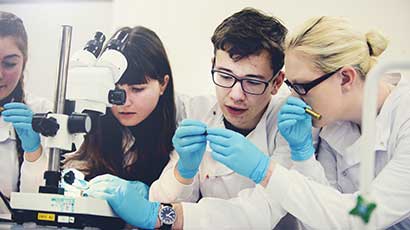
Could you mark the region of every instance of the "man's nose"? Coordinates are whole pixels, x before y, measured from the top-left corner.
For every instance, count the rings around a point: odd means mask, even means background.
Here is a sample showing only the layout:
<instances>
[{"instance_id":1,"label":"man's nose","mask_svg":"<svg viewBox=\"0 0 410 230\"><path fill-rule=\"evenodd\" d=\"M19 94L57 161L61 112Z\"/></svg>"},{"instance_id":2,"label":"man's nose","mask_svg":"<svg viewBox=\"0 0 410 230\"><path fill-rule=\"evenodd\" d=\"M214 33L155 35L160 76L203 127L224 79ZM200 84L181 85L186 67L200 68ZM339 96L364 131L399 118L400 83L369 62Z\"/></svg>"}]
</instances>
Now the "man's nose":
<instances>
[{"instance_id":1,"label":"man's nose","mask_svg":"<svg viewBox=\"0 0 410 230\"><path fill-rule=\"evenodd\" d=\"M241 84L238 80L231 89L230 94L230 96L233 100L237 101L239 100L243 100L245 97L245 93L242 88Z\"/></svg>"}]
</instances>

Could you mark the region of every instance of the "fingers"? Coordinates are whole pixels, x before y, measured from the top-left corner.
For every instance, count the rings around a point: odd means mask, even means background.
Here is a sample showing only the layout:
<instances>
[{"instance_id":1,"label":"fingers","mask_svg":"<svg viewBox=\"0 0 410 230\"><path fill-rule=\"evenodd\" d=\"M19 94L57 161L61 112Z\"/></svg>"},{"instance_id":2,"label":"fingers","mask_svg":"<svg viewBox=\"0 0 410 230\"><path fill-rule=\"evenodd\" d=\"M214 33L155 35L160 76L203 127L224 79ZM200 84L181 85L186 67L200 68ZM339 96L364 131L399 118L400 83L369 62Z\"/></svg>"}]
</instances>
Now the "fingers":
<instances>
[{"instance_id":1,"label":"fingers","mask_svg":"<svg viewBox=\"0 0 410 230\"><path fill-rule=\"evenodd\" d=\"M21 109L7 109L2 112L3 117L4 116L10 116L8 117L14 116L31 117L32 117L32 113L31 110Z\"/></svg>"},{"instance_id":2,"label":"fingers","mask_svg":"<svg viewBox=\"0 0 410 230\"><path fill-rule=\"evenodd\" d=\"M303 114L305 113L305 109L306 107L310 108L310 106L300 99L295 97L288 97L287 101L286 102L281 108L279 112L279 114L290 113L299 114Z\"/></svg>"},{"instance_id":3,"label":"fingers","mask_svg":"<svg viewBox=\"0 0 410 230\"><path fill-rule=\"evenodd\" d=\"M226 147L221 145L217 144L211 142L210 144L210 148L214 151L220 154L225 156L229 155L228 152L229 148Z\"/></svg>"},{"instance_id":4,"label":"fingers","mask_svg":"<svg viewBox=\"0 0 410 230\"><path fill-rule=\"evenodd\" d=\"M302 107L303 108L308 106L304 101L299 98L290 96L291 97L288 97L286 104L293 105L300 107Z\"/></svg>"},{"instance_id":5,"label":"fingers","mask_svg":"<svg viewBox=\"0 0 410 230\"><path fill-rule=\"evenodd\" d=\"M107 200L109 203L115 196L112 194L110 194L102 192L90 191L87 190L83 192L83 196L89 197L87 196L93 197L98 199Z\"/></svg>"},{"instance_id":6,"label":"fingers","mask_svg":"<svg viewBox=\"0 0 410 230\"><path fill-rule=\"evenodd\" d=\"M10 102L12 103L8 103L3 106L6 109L22 109L29 110L28 106L26 104L18 102Z\"/></svg>"},{"instance_id":7,"label":"fingers","mask_svg":"<svg viewBox=\"0 0 410 230\"><path fill-rule=\"evenodd\" d=\"M226 163L228 160L228 158L222 154L218 153L219 152L212 151L211 154L212 158L217 161L222 163L222 164L226 165Z\"/></svg>"},{"instance_id":8,"label":"fingers","mask_svg":"<svg viewBox=\"0 0 410 230\"><path fill-rule=\"evenodd\" d=\"M129 184L136 187L141 188L141 187L146 190L149 190L149 186L144 183L140 181L136 181L138 180L134 181L129 181Z\"/></svg>"},{"instance_id":9,"label":"fingers","mask_svg":"<svg viewBox=\"0 0 410 230\"><path fill-rule=\"evenodd\" d=\"M306 107L311 108L305 102L298 98L294 97L289 97L287 100L286 104L284 104L281 108L279 112L278 119L278 125L284 121L288 121L288 122L283 123L281 127L283 128L285 127L289 127L293 125L298 121L304 120L306 119L310 119L310 118L307 113L306 115L305 109Z\"/></svg>"},{"instance_id":10,"label":"fingers","mask_svg":"<svg viewBox=\"0 0 410 230\"><path fill-rule=\"evenodd\" d=\"M118 180L122 180L122 179L110 174L103 174L105 175L101 175L94 178L89 181L89 186L103 182L112 182Z\"/></svg>"},{"instance_id":11,"label":"fingers","mask_svg":"<svg viewBox=\"0 0 410 230\"><path fill-rule=\"evenodd\" d=\"M115 183L106 181L100 181L100 182L89 185L89 188L85 191L90 192L101 192L106 193L113 194L117 192L117 189L119 185Z\"/></svg>"},{"instance_id":12,"label":"fingers","mask_svg":"<svg viewBox=\"0 0 410 230\"><path fill-rule=\"evenodd\" d=\"M279 115L290 113L293 114L297 114L301 115L305 113L305 109L302 107L297 106L293 105L286 104L282 106L279 112Z\"/></svg>"},{"instance_id":13,"label":"fingers","mask_svg":"<svg viewBox=\"0 0 410 230\"><path fill-rule=\"evenodd\" d=\"M207 137L205 138L211 143L212 143L227 147L229 146L229 138L224 137L222 136L211 134L208 133Z\"/></svg>"},{"instance_id":14,"label":"fingers","mask_svg":"<svg viewBox=\"0 0 410 230\"><path fill-rule=\"evenodd\" d=\"M204 147L204 144L202 143L196 143L194 144L189 145L187 146L181 147L177 146L179 147L178 149L178 153L182 152L186 153L190 153L195 152Z\"/></svg>"},{"instance_id":15,"label":"fingers","mask_svg":"<svg viewBox=\"0 0 410 230\"><path fill-rule=\"evenodd\" d=\"M286 120L282 121L278 123L278 127L281 129L286 129L290 128L296 124L297 122L297 120Z\"/></svg>"},{"instance_id":16,"label":"fingers","mask_svg":"<svg viewBox=\"0 0 410 230\"><path fill-rule=\"evenodd\" d=\"M297 121L306 119L306 114L299 114L285 113L287 114L282 114L279 116L278 117L278 123L283 122L281 121L293 120Z\"/></svg>"},{"instance_id":17,"label":"fingers","mask_svg":"<svg viewBox=\"0 0 410 230\"><path fill-rule=\"evenodd\" d=\"M206 130L206 127L198 126L181 126L176 130L175 135L175 137L178 138L183 138L189 136L201 135L205 134Z\"/></svg>"},{"instance_id":18,"label":"fingers","mask_svg":"<svg viewBox=\"0 0 410 230\"><path fill-rule=\"evenodd\" d=\"M191 136L180 138L178 140L175 138L173 138L173 144L179 147L183 147L199 143L203 143L206 142L206 137L205 135L202 135L198 136Z\"/></svg>"},{"instance_id":19,"label":"fingers","mask_svg":"<svg viewBox=\"0 0 410 230\"><path fill-rule=\"evenodd\" d=\"M185 119L181 122L180 126L196 126L205 128L208 126L202 122L197 120Z\"/></svg>"},{"instance_id":20,"label":"fingers","mask_svg":"<svg viewBox=\"0 0 410 230\"><path fill-rule=\"evenodd\" d=\"M122 179L117 177L110 174L103 174L105 175L98 176L89 181L88 185L89 187L85 192L90 195L99 193L112 194L116 193L117 186L118 188L119 186L119 182L123 181L122 180Z\"/></svg>"},{"instance_id":21,"label":"fingers","mask_svg":"<svg viewBox=\"0 0 410 230\"><path fill-rule=\"evenodd\" d=\"M207 134L209 135L220 136L225 138L229 138L233 136L239 134L235 132L227 129L221 128L208 128L207 130Z\"/></svg>"},{"instance_id":22,"label":"fingers","mask_svg":"<svg viewBox=\"0 0 410 230\"><path fill-rule=\"evenodd\" d=\"M9 122L16 123L20 123L29 124L31 126L32 117L30 116L31 117L23 116L3 116L4 121Z\"/></svg>"}]
</instances>

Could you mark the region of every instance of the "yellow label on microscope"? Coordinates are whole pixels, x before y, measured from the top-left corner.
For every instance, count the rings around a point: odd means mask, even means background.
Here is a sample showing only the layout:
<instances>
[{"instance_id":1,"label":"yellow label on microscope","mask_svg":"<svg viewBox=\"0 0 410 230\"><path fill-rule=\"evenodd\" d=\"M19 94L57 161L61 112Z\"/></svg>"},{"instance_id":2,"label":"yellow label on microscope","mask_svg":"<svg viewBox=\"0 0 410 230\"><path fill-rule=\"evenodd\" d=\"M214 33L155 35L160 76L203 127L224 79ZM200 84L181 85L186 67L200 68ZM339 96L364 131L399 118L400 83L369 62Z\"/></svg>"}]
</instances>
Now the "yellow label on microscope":
<instances>
[{"instance_id":1,"label":"yellow label on microscope","mask_svg":"<svg viewBox=\"0 0 410 230\"><path fill-rule=\"evenodd\" d=\"M55 214L49 213L38 213L37 218L38 220L49 221L55 221Z\"/></svg>"}]
</instances>

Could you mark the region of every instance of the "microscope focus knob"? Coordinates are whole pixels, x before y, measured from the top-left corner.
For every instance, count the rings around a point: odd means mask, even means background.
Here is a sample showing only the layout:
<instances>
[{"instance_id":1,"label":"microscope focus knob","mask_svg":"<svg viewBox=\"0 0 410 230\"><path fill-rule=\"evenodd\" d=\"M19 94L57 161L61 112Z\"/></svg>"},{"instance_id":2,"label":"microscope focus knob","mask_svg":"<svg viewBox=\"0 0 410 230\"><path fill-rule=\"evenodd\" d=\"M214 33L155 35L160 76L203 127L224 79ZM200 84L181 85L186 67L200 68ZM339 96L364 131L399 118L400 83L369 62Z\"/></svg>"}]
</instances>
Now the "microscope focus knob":
<instances>
[{"instance_id":1,"label":"microscope focus knob","mask_svg":"<svg viewBox=\"0 0 410 230\"><path fill-rule=\"evenodd\" d=\"M91 129L92 125L91 126L92 122L90 116L87 114L79 113L75 113L71 115L70 115L68 119L68 129L69 133L73 134L76 133L89 133Z\"/></svg>"},{"instance_id":2,"label":"microscope focus knob","mask_svg":"<svg viewBox=\"0 0 410 230\"><path fill-rule=\"evenodd\" d=\"M33 130L47 137L51 136L55 136L60 127L56 119L52 117L47 117L49 113L37 113L33 115L32 122L32 126Z\"/></svg>"}]
</instances>

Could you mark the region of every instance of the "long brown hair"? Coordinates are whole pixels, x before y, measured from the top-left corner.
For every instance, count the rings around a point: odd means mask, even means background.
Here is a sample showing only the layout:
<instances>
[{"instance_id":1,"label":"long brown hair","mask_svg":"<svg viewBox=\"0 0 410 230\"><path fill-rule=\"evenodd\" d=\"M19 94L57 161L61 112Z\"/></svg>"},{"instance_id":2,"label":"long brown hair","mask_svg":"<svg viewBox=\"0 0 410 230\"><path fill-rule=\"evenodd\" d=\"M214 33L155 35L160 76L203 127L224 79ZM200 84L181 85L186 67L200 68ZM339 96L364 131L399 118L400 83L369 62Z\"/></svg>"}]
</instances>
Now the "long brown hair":
<instances>
[{"instance_id":1,"label":"long brown hair","mask_svg":"<svg viewBox=\"0 0 410 230\"><path fill-rule=\"evenodd\" d=\"M23 22L20 18L13 14L8 12L0 11L0 37L10 37L14 39L18 48L23 55L23 66L21 75L18 83L12 92L6 97L0 100L0 106L1 106L12 101L25 103L24 82L24 72L27 61L28 53L28 42L27 33L24 26ZM16 134L16 146L20 167L23 161L23 156L24 150L22 149L21 142L20 138Z\"/></svg>"},{"instance_id":2,"label":"long brown hair","mask_svg":"<svg viewBox=\"0 0 410 230\"><path fill-rule=\"evenodd\" d=\"M158 36L152 31L144 27L139 26L132 28L126 27L118 30L128 32L128 39L122 51L128 62L128 67L118 83L119 84L139 84L146 83L148 79L157 80L163 84L165 75L169 76L168 84L155 109L145 120L133 127L123 127L113 115L110 109L107 109L107 113L101 117L94 133L88 135L78 152L66 159L67 164L73 160L85 162L84 168L79 168L86 173L86 178L90 179L98 175L109 173L130 180L139 180L149 185L158 178L162 170L169 160L169 154L173 149L172 140L176 127L175 114L176 112L174 98L173 79L170 64L164 47ZM126 167L124 167L124 155L123 142L125 129L128 129L135 139L135 143L131 148L131 152L136 155L134 162Z\"/></svg>"}]
</instances>

